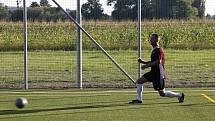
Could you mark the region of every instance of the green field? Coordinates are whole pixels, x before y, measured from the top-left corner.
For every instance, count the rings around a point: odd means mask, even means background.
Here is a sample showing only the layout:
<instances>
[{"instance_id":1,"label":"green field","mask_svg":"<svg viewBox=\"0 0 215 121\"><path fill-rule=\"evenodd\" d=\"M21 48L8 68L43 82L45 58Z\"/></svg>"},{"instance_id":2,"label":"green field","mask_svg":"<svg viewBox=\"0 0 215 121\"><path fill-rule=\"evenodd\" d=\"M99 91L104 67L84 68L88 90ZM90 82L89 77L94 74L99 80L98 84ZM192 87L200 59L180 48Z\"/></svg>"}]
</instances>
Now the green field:
<instances>
[{"instance_id":1,"label":"green field","mask_svg":"<svg viewBox=\"0 0 215 121\"><path fill-rule=\"evenodd\" d=\"M169 81L182 81L211 82L215 81L214 69L215 67L214 62L215 64L215 50L200 50L196 51L186 50L179 50L165 49L166 57L166 69L169 77ZM28 53L29 63L28 61L29 73L29 82L57 82L61 81L65 82L76 82L76 51L34 51ZM126 76L125 76L109 61L105 55L98 51L83 51L83 77L84 83L98 83L113 82L130 83ZM1 60L0 69L1 72L0 77L0 81L8 83L11 82L20 82L20 80L23 80L23 52L1 52L0 57L1 55L0 62ZM110 51L110 53L121 66L130 74L136 79L137 71L137 52L127 50L129 51ZM150 56L150 50L143 50L143 54L142 56L144 60L149 60ZM144 70L143 73L147 71L149 70Z\"/></svg>"},{"instance_id":2,"label":"green field","mask_svg":"<svg viewBox=\"0 0 215 121\"><path fill-rule=\"evenodd\" d=\"M207 87L215 85L215 63L215 28L214 30L215 21L211 20L190 20L186 21L182 20L158 20L156 21L143 21L142 26L142 56L144 60L149 60L150 56L151 48L148 41L149 37L152 33L158 33L162 38L161 44L165 48L166 60L166 69L168 74L170 86L179 85L171 83L178 82L182 83L181 88L185 85L193 85L193 81L198 87L203 86ZM29 82L43 83L62 82L76 83L76 73L77 69L76 60L76 33L74 24L71 22L29 22L28 27L28 66ZM107 50L124 69L136 80L137 78L137 51L138 45L137 38L137 26L136 22L127 21L123 22L111 22L107 21L87 22L83 21L83 26L97 41L103 47ZM23 22L0 22L0 86L9 83L23 83L23 72L24 68L23 63ZM83 35L83 79L84 85L88 84L88 87L98 87L102 85L109 87L131 87L132 83L107 59L89 39L86 35ZM15 88L20 87L21 86L5 86ZM143 73L147 71L149 70L144 70Z\"/></svg>"},{"instance_id":3,"label":"green field","mask_svg":"<svg viewBox=\"0 0 215 121\"><path fill-rule=\"evenodd\" d=\"M162 98L150 88L144 89L143 98L143 104L139 105L131 105L127 103L135 98L135 89L132 89L135 85L111 63L105 55L84 35L83 36L83 90L74 89L77 79L76 37L76 33L74 24L70 22L49 22L29 22L28 29L28 77L30 90L26 91L14 89L23 88L24 53L23 55L23 23L19 22L0 22L0 88L6 88L0 90L0 121L144 121L214 121L215 80L215 21L203 20L197 21L162 20L158 21L144 21L142 25L142 57L145 61L150 59L151 48L147 38L153 33L157 33L162 36L161 44L165 49L166 63L165 67L169 78L166 82L166 87L213 87L211 88L191 88L170 88L178 92L184 92L186 95L185 103L181 104L174 98ZM135 80L137 79L137 34L137 22L103 22L83 22L83 26ZM24 97L28 99L29 103L25 109L17 109L14 104L17 97ZM212 102L202 95L203 93L212 99ZM151 87L151 84L146 84L145 87ZM47 88L59 89L61 90L52 90ZM46 88L43 91L37 88ZM149 71L147 68L143 73ZM13 87L13 91L8 89ZM63 88L73 88L63 90Z\"/></svg>"},{"instance_id":4,"label":"green field","mask_svg":"<svg viewBox=\"0 0 215 121\"><path fill-rule=\"evenodd\" d=\"M182 89L169 89L179 92L183 92L186 94L185 103L180 104L176 98L165 98L159 97L157 93L150 89L144 89L145 91L143 94L143 104L137 105L132 105L127 103L136 97L135 89L116 89L112 90L108 89L104 90L104 89L70 90L31 90L27 91L15 90L0 90L0 101L1 105L0 110L0 120L3 121L144 121L142 120L149 121L211 121L215 120L214 113L215 108L215 104L211 102L200 94L205 94L213 100L215 99L215 92L214 88L206 89L192 89L184 88ZM17 109L14 104L16 98L23 97L27 98L29 103L25 108L21 109Z\"/></svg>"},{"instance_id":5,"label":"green field","mask_svg":"<svg viewBox=\"0 0 215 121\"><path fill-rule=\"evenodd\" d=\"M176 50L166 49L166 67L169 79L167 83L180 82L200 82L204 84L201 86L213 86L211 85L207 85L206 82L215 82L214 67L215 59L213 55L215 55L215 50L207 50L191 51ZM72 51L39 51L35 52L29 52L29 60L28 64L29 76L29 82L63 82L76 83L76 52ZM109 87L117 87L117 84L125 85L132 85L128 78L121 73L101 52L97 51L84 51L83 56L83 84L90 84L99 86L106 83L109 84ZM21 83L21 80L23 80L23 52L1 52L0 77L0 83ZM110 51L110 53L123 68L136 80L137 74L137 53L134 51ZM142 56L144 60L148 60L150 55L150 50L145 50ZM143 70L143 73L150 70ZM186 86L190 86L191 85L183 84ZM173 84L170 86L174 86Z\"/></svg>"}]
</instances>

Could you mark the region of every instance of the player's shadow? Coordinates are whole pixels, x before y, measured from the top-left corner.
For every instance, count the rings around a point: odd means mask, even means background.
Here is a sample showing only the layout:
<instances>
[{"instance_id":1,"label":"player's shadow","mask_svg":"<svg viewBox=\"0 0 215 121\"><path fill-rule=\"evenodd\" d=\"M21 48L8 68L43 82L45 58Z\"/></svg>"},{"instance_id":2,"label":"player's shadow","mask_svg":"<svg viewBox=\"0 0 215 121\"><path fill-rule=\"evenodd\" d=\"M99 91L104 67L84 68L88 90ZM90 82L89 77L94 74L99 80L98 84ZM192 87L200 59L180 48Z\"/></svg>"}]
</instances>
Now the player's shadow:
<instances>
[{"instance_id":1,"label":"player's shadow","mask_svg":"<svg viewBox=\"0 0 215 121\"><path fill-rule=\"evenodd\" d=\"M79 106L75 106L67 107L59 108L43 109L26 110L4 110L0 111L0 115L6 115L17 114L21 114L36 113L42 112L55 111L60 111L65 110L63 111L70 110L74 110L79 109L77 110L84 109L92 109L99 108L112 107L123 106L127 106L130 104L122 103L120 104L107 104L105 105L101 104L95 105Z\"/></svg>"},{"instance_id":2,"label":"player's shadow","mask_svg":"<svg viewBox=\"0 0 215 121\"><path fill-rule=\"evenodd\" d=\"M57 106L70 106L85 105L93 105L97 103L105 105L105 104L109 104L114 102L112 101L96 101L92 102L81 102L71 103L73 102L64 103L63 105L61 104L49 104L44 107ZM166 99L164 98L151 98L149 99L145 98L144 101L149 100L157 100ZM125 100L115 100L114 103L125 103ZM48 99L58 99L62 100L62 98L45 98ZM33 106L33 108L36 108L40 106L38 106ZM128 101L127 104L129 101L128 99ZM64 97L63 99L65 99Z\"/></svg>"},{"instance_id":3,"label":"player's shadow","mask_svg":"<svg viewBox=\"0 0 215 121\"><path fill-rule=\"evenodd\" d=\"M0 115L4 115L19 114L37 113L41 112L56 111L60 111L64 110L64 111L68 110L72 110L89 109L104 108L111 107L123 107L121 106L125 107L125 105L128 109L128 106L140 105L140 107L134 107L137 108L153 108L153 105L160 105L160 107L164 107L168 104L175 104L178 102L164 102L145 104L130 104L123 102L123 104L120 100L118 103L104 104L93 105L91 104L92 105L80 106L72 106L56 108L46 109L41 109L25 110L3 110L1 111L0 109ZM180 105L183 106L191 106L200 105L198 104L189 104L185 105ZM146 106L152 106L150 107L144 107ZM170 105L167 106L170 107ZM161 105L164 104L163 106ZM134 108L133 106L132 109ZM111 109L114 110L116 109ZM90 104L89 102L88 104ZM119 103L120 102L122 103Z\"/></svg>"},{"instance_id":4,"label":"player's shadow","mask_svg":"<svg viewBox=\"0 0 215 121\"><path fill-rule=\"evenodd\" d=\"M124 103L113 104L115 103L107 104L90 105L82 106L73 106L57 108L45 109L24 110L6 110L0 111L0 116L2 115L7 116L5 115L10 115L15 114L13 117L4 117L0 118L1 119L8 119L20 117L29 117L29 115L21 115L23 116L17 115L16 117L16 114L22 114L38 113L49 112L53 111L53 113L49 114L37 114L33 116L46 116L68 114L85 113L99 112L102 110L103 111L113 111L128 110L133 109L131 110L138 109L145 109L143 110L150 109L155 109L159 107L161 107L166 108L164 107L170 108L173 106L174 106L174 108L181 108L185 107L189 108L190 106L203 107L208 106L212 106L208 104L201 105L203 104L194 104L172 105L172 106L168 105L169 104L173 104L178 102L172 102L164 103L158 102L160 103L142 104L136 104L136 105L140 105L138 106L134 106L135 104L131 104L126 103L124 102ZM66 111L68 110L72 110L72 112L62 113L55 113L55 111ZM100 108L101 110L89 110L92 109L98 109ZM115 108L111 109L109 108L113 107ZM79 109L84 109L82 110ZM119 108L116 108L117 107ZM127 108L124 108L125 107ZM75 111L76 110L78 111Z\"/></svg>"}]
</instances>

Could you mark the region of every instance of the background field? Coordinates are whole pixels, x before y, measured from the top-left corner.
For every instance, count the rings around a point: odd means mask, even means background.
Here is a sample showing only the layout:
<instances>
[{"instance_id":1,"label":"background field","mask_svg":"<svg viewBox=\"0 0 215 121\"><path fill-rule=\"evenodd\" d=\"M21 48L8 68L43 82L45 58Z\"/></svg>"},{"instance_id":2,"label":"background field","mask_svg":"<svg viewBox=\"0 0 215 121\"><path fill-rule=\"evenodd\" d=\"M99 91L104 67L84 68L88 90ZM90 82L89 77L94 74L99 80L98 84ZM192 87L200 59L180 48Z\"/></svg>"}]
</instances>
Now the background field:
<instances>
[{"instance_id":1,"label":"background field","mask_svg":"<svg viewBox=\"0 0 215 121\"><path fill-rule=\"evenodd\" d=\"M198 83L202 82L203 83L195 86L213 86L213 83L207 85L207 82L214 82L215 77L214 72L215 64L215 50L200 50L196 51L186 50L178 50L166 49L166 68L168 73L169 83L178 82L178 86L186 86L191 86L191 84L187 84L186 81L191 83L194 82ZM29 52L29 82L63 82L76 83L76 68L75 51L39 51L35 52ZM132 84L111 62L109 62L107 58L98 51L86 51L82 54L84 55L83 62L83 76L84 84L88 84L88 86L94 86L107 83L110 87L125 86L133 85ZM1 52L1 69L0 67L1 72L0 81L6 83L20 83L20 80L23 80L23 52ZM111 51L110 53L124 68L128 70L131 75L136 79L137 72L137 68L136 57L137 53L134 51ZM150 50L146 50L142 56L147 61L150 57ZM150 70L144 70L143 73L148 71ZM122 85L116 85L120 83ZM66 88L69 85L65 85ZM184 85L179 84L184 83Z\"/></svg>"},{"instance_id":2,"label":"background field","mask_svg":"<svg viewBox=\"0 0 215 121\"><path fill-rule=\"evenodd\" d=\"M167 83L167 87L214 87L215 83L215 57L215 22L211 20L191 20L187 21L179 20L159 20L155 21L144 21L142 25L142 56L144 60L149 60L151 49L148 39L152 33L159 33L162 37L161 45L165 48L166 60L166 67L169 79ZM76 33L74 24L70 22L29 22L28 29L28 67L30 87L33 88L43 88L47 87L54 88L61 88L76 87L76 73L77 69L76 44ZM111 55L136 81L137 77L137 27L136 22L127 21L125 22L116 22L100 21L92 22L83 22L83 26ZM0 86L3 88L21 88L23 83L23 72L24 68L23 61L23 22L0 22L0 63ZM121 87L125 88L134 86L98 49L84 34L83 36L83 83L84 87ZM147 71L149 70L144 70L143 73Z\"/></svg>"},{"instance_id":3,"label":"background field","mask_svg":"<svg viewBox=\"0 0 215 121\"><path fill-rule=\"evenodd\" d=\"M189 49L193 50L200 49L210 49L215 48L215 21L211 20L198 20L194 21L172 20L159 20L155 21L146 21L142 22L142 48L150 49L151 48L148 42L149 36L153 33L157 33L162 36L162 44L165 48L182 49ZM28 29L28 50L75 50L76 46L76 33L74 24L71 22L33 22L29 22ZM137 40L138 36L137 26L137 22L105 22L99 21L95 22L83 22L83 26L105 49L110 50L126 50L128 49L137 50L138 44ZM15 22L0 22L0 41L0 50L23 50L23 23ZM97 49L95 45L84 35L83 38L83 48L87 50Z\"/></svg>"},{"instance_id":4,"label":"background field","mask_svg":"<svg viewBox=\"0 0 215 121\"><path fill-rule=\"evenodd\" d=\"M137 105L131 105L127 103L131 100L135 98L135 90L115 89L114 90L106 89L107 90L102 89L78 90L31 90L27 91L7 90L1 90L0 101L1 105L0 110L0 120L3 121L41 121L63 121L67 120L74 121L96 121L140 121L144 120L149 121L201 121L211 121L215 120L214 113L215 108L214 104L202 96L203 93L210 97L210 98L215 99L214 90L212 88L208 90L200 89L181 89L174 89L175 91L180 92L185 92L186 98L184 103L180 104L176 98L162 98L156 93L150 89L144 89L145 91L143 94L143 104ZM22 109L17 109L14 105L14 100L19 97L25 97L28 99L29 103L26 108Z\"/></svg>"}]
</instances>

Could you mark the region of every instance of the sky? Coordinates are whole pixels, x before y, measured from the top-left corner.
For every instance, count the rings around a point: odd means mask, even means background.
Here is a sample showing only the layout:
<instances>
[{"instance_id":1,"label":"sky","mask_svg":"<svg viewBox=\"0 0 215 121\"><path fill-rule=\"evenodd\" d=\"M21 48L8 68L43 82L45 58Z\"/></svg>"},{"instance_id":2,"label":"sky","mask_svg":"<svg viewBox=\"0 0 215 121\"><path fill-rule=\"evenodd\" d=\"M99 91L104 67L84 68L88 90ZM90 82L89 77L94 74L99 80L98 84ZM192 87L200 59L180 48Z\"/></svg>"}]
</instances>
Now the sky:
<instances>
[{"instance_id":1,"label":"sky","mask_svg":"<svg viewBox=\"0 0 215 121\"><path fill-rule=\"evenodd\" d=\"M63 8L67 8L71 10L75 10L76 9L77 1L78 0L56 0ZM206 0L206 9L205 14L215 15L215 0ZM104 9L104 13L109 14L110 16L112 9L113 11L113 7L112 6L108 6L106 5L107 1L108 0L100 0L100 4L102 4L102 6ZM3 3L4 5L11 6L16 6L16 1L18 0L0 0L0 3ZM40 0L26 0L27 6L28 6L33 2L38 2L39 4ZM49 2L52 6L57 6L51 1L53 0L48 0ZM87 0L80 0L82 4L87 2ZM22 7L22 2L20 4Z\"/></svg>"}]
</instances>

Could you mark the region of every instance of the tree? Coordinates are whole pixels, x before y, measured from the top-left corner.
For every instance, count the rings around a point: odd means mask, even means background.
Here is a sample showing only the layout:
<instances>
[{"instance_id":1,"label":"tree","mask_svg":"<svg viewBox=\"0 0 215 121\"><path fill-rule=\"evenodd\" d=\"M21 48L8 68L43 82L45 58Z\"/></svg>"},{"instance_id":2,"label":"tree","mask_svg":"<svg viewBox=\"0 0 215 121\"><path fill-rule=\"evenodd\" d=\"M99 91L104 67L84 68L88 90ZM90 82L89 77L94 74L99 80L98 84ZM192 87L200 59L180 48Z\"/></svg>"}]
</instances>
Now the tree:
<instances>
[{"instance_id":1,"label":"tree","mask_svg":"<svg viewBox=\"0 0 215 121\"><path fill-rule=\"evenodd\" d=\"M43 10L42 8L38 7L29 7L27 11L27 13L28 19L34 22L34 21L38 20L39 16L42 14Z\"/></svg>"},{"instance_id":2,"label":"tree","mask_svg":"<svg viewBox=\"0 0 215 121\"><path fill-rule=\"evenodd\" d=\"M0 19L6 19L9 14L9 12L8 8L1 3L0 4Z\"/></svg>"},{"instance_id":3,"label":"tree","mask_svg":"<svg viewBox=\"0 0 215 121\"><path fill-rule=\"evenodd\" d=\"M114 5L114 12L113 10L112 15L113 19L119 19L117 20L128 19L133 19L133 20L137 18L138 11L137 13L138 8L137 3L139 1L135 0L108 0L107 4L110 5ZM141 1L146 1L144 0L143 0Z\"/></svg>"},{"instance_id":4,"label":"tree","mask_svg":"<svg viewBox=\"0 0 215 121\"><path fill-rule=\"evenodd\" d=\"M40 0L40 6L46 7L50 7L51 6L48 1L49 0Z\"/></svg>"},{"instance_id":5,"label":"tree","mask_svg":"<svg viewBox=\"0 0 215 121\"><path fill-rule=\"evenodd\" d=\"M76 19L76 10L74 10L66 9L66 10L69 14L71 16L75 19Z\"/></svg>"},{"instance_id":6,"label":"tree","mask_svg":"<svg viewBox=\"0 0 215 121\"><path fill-rule=\"evenodd\" d=\"M115 19L127 19L134 20L138 18L138 0L108 0L107 4L110 5L114 5L114 11L112 13L112 17ZM155 18L155 16L156 10L152 4L155 3L156 5L156 2L152 2L156 0L142 0L141 3L141 8L142 18L144 19L148 19Z\"/></svg>"},{"instance_id":7,"label":"tree","mask_svg":"<svg viewBox=\"0 0 215 121\"><path fill-rule=\"evenodd\" d=\"M16 21L22 21L23 19L23 9L21 8L19 8L15 10L10 12L10 16L9 20Z\"/></svg>"},{"instance_id":8,"label":"tree","mask_svg":"<svg viewBox=\"0 0 215 121\"><path fill-rule=\"evenodd\" d=\"M35 7L40 7L40 5L36 2L32 2L30 6L30 7L34 8Z\"/></svg>"},{"instance_id":9,"label":"tree","mask_svg":"<svg viewBox=\"0 0 215 121\"><path fill-rule=\"evenodd\" d=\"M81 11L82 11L83 18L89 20L89 19L93 19L95 20L100 19L102 18L104 14L103 13L103 8L100 6L102 6L99 2L99 0L88 0L88 2L82 5Z\"/></svg>"},{"instance_id":10,"label":"tree","mask_svg":"<svg viewBox=\"0 0 215 121\"><path fill-rule=\"evenodd\" d=\"M198 12L198 15L197 16L201 18L204 17L205 9L205 0L195 0L192 2L192 6L196 8L197 8Z\"/></svg>"},{"instance_id":11,"label":"tree","mask_svg":"<svg viewBox=\"0 0 215 121\"><path fill-rule=\"evenodd\" d=\"M178 13L179 14L175 14L177 15L176 18L179 19L188 19L192 17L195 17L196 15L196 13L195 8L192 7L190 1L186 0L179 0L178 11L177 9Z\"/></svg>"},{"instance_id":12,"label":"tree","mask_svg":"<svg viewBox=\"0 0 215 121\"><path fill-rule=\"evenodd\" d=\"M151 4L154 9L153 14L154 12L155 18L161 19L159 18L164 19L185 19L189 18L193 16L195 16L195 10L196 9L192 8L191 3L189 0L151 0L152 2L152 4Z\"/></svg>"},{"instance_id":13,"label":"tree","mask_svg":"<svg viewBox=\"0 0 215 121\"><path fill-rule=\"evenodd\" d=\"M176 15L179 11L178 12L179 2L181 0L151 0L151 3L150 3L152 11L151 12L151 13L154 19L155 18L159 19L163 19L176 18L174 17L178 15Z\"/></svg>"},{"instance_id":14,"label":"tree","mask_svg":"<svg viewBox=\"0 0 215 121\"><path fill-rule=\"evenodd\" d=\"M40 20L38 21L49 21L47 22L51 21L55 21L55 22L60 20L64 20L65 19L65 15L59 8L53 7L42 7L43 10L38 19Z\"/></svg>"},{"instance_id":15,"label":"tree","mask_svg":"<svg viewBox=\"0 0 215 121\"><path fill-rule=\"evenodd\" d=\"M153 19L151 18L161 19L184 18L189 18L194 15L195 11L196 10L192 8L191 3L192 0L142 0L142 7L141 5L142 11L142 18ZM138 0L108 0L107 4L109 5L113 5L114 3L114 10L112 13L113 18L116 19L130 19L134 20L137 19Z\"/></svg>"}]
</instances>

